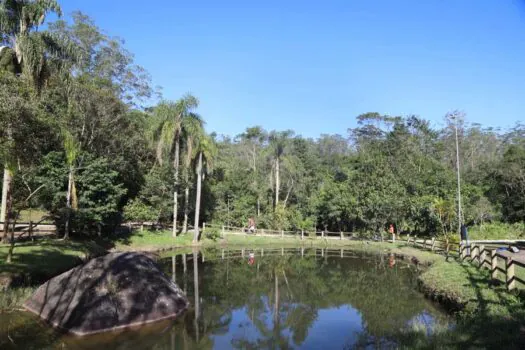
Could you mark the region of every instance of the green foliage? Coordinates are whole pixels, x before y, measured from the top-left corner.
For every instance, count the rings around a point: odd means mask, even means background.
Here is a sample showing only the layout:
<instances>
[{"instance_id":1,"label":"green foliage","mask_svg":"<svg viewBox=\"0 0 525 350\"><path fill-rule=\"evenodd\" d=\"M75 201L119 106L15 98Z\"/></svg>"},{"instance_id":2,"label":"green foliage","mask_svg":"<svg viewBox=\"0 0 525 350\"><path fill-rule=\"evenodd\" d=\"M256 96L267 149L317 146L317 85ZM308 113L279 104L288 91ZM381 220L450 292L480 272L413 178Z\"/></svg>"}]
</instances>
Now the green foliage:
<instances>
[{"instance_id":1,"label":"green foliage","mask_svg":"<svg viewBox=\"0 0 525 350\"><path fill-rule=\"evenodd\" d=\"M219 228L206 228L206 229L204 232L204 237L207 239L214 241L216 241L221 238L221 232Z\"/></svg>"},{"instance_id":2,"label":"green foliage","mask_svg":"<svg viewBox=\"0 0 525 350\"><path fill-rule=\"evenodd\" d=\"M469 238L473 240L480 240L489 239L493 240L504 239L517 239L521 240L525 238L525 223L505 223L496 222L492 223L481 224L474 226L469 229Z\"/></svg>"},{"instance_id":3,"label":"green foliage","mask_svg":"<svg viewBox=\"0 0 525 350\"><path fill-rule=\"evenodd\" d=\"M138 199L134 199L129 202L123 209L124 219L128 221L140 222L151 221L156 221L158 218L158 212L156 212L152 206L143 202Z\"/></svg>"},{"instance_id":4,"label":"green foliage","mask_svg":"<svg viewBox=\"0 0 525 350\"><path fill-rule=\"evenodd\" d=\"M120 201L127 191L118 181L118 173L109 168L109 162L104 158L96 158L88 154L83 154L83 165L77 172L76 184L78 191L79 210L73 213L73 227L76 231L86 233L92 231L100 232L103 228L99 225L105 226L104 231L111 227L119 221ZM64 153L56 152L50 152L43 160L33 181L38 184L44 186L38 197L46 210L54 214L59 225L63 226L65 218L65 193L67 189L67 177L68 171Z\"/></svg>"}]
</instances>

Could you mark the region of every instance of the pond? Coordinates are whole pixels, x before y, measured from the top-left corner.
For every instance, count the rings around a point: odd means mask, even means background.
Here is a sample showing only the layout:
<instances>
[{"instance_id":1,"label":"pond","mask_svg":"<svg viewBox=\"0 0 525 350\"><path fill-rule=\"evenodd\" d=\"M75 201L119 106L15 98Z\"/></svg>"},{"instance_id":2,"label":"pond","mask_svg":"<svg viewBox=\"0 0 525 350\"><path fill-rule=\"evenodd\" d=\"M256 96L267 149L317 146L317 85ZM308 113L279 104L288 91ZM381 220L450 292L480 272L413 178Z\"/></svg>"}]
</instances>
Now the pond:
<instances>
[{"instance_id":1,"label":"pond","mask_svg":"<svg viewBox=\"0 0 525 350\"><path fill-rule=\"evenodd\" d=\"M159 262L165 272L174 279L186 293L192 305L182 317L173 321L166 321L135 330L78 338L58 333L28 313L18 312L0 315L0 348L41 349L169 349L211 349L302 348L311 349L334 348L390 348L405 344L411 340L415 331L419 337L431 335L434 330L453 326L450 317L417 291L417 273L415 265L392 255L369 255L341 249L271 248L267 247L254 249L220 249L163 255Z\"/></svg>"}]
</instances>

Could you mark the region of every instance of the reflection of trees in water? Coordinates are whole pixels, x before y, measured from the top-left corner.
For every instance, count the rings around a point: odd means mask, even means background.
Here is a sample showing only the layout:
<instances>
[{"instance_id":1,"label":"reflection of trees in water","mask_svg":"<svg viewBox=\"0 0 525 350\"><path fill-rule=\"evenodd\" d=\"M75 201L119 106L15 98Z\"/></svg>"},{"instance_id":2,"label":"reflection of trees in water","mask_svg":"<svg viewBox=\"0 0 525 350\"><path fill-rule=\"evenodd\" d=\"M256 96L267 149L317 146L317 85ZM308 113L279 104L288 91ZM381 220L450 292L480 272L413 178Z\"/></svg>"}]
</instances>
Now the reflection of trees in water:
<instances>
[{"instance_id":1,"label":"reflection of trees in water","mask_svg":"<svg viewBox=\"0 0 525 350\"><path fill-rule=\"evenodd\" d=\"M192 296L196 284L200 283L200 312L198 326L199 335L202 339L227 332L232 319L232 310L245 308L253 326L258 331L256 340L236 335L231 345L240 348L273 347L286 348L294 345L300 345L306 340L309 330L315 322L320 309L350 305L359 311L362 317L364 331L360 336L361 340L386 341L406 326L409 320L421 313L427 305L414 288L412 272L398 263L393 269L385 268L388 259L382 260L381 256L362 258L332 258L306 255L302 258L294 255L256 257L256 264L250 266L245 259L221 260L221 253L216 257L207 255L207 264L200 264L194 257L194 266L198 266L199 277L187 293Z\"/></svg>"},{"instance_id":2,"label":"reflection of trees in water","mask_svg":"<svg viewBox=\"0 0 525 350\"><path fill-rule=\"evenodd\" d=\"M382 264L380 256L361 258L350 252L345 252L345 258L332 258L325 252L312 257L313 250L305 250L303 259L300 251L295 255L274 256L266 252L263 258L257 256L254 265L249 265L246 259L221 259L221 252L206 252L206 263L199 262L197 251L160 261L166 272L182 286L192 302L191 308L176 321L159 324L132 333L102 338L83 338L81 343L72 343L86 349L100 349L100 343L120 344L122 349L140 349L144 348L163 349L211 349L214 345L213 337L226 334L238 325L232 323L234 310L245 310L250 320L251 336L233 331L231 346L238 348L287 348L304 344L312 327L317 319L319 310L348 305L358 310L362 318L363 333L353 335L353 346L383 346L395 339L399 331L424 310L427 304L417 292L414 283L414 274L399 263L392 269L386 268L387 258ZM40 349L46 344L58 344L59 340L55 333L42 331L42 341L33 341ZM21 337L17 337L18 345L23 345ZM33 321L31 331L37 327ZM30 333L20 330L21 335Z\"/></svg>"}]
</instances>

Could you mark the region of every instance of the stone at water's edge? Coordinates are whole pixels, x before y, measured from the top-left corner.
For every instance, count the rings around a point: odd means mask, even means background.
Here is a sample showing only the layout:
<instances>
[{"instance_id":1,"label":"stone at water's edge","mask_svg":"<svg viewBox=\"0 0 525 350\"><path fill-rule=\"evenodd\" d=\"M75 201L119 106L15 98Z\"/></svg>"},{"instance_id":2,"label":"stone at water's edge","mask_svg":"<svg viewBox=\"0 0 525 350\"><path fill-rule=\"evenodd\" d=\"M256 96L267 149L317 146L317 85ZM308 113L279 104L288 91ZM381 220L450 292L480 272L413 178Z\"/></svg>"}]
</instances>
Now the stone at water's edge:
<instances>
[{"instance_id":1,"label":"stone at water's edge","mask_svg":"<svg viewBox=\"0 0 525 350\"><path fill-rule=\"evenodd\" d=\"M31 298L23 306L55 326L77 335L85 335L140 325L178 316L188 308L188 300L178 286L163 273L153 260L142 254L132 252L128 253L112 253L92 260L51 279L37 289Z\"/></svg>"}]
</instances>

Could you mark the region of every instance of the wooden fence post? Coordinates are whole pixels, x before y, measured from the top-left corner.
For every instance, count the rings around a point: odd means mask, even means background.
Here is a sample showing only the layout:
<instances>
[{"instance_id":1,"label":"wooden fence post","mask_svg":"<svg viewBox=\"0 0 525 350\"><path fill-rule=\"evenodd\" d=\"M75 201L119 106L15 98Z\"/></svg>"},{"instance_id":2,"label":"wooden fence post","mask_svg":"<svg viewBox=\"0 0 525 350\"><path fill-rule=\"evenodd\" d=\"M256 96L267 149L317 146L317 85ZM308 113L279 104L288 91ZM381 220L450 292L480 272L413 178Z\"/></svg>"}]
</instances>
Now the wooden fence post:
<instances>
[{"instance_id":1,"label":"wooden fence post","mask_svg":"<svg viewBox=\"0 0 525 350\"><path fill-rule=\"evenodd\" d=\"M245 250L243 247L241 251L242 255L242 258L244 258L245 254Z\"/></svg>"},{"instance_id":2,"label":"wooden fence post","mask_svg":"<svg viewBox=\"0 0 525 350\"><path fill-rule=\"evenodd\" d=\"M304 257L304 247L301 247L301 257Z\"/></svg>"},{"instance_id":3,"label":"wooden fence post","mask_svg":"<svg viewBox=\"0 0 525 350\"><path fill-rule=\"evenodd\" d=\"M435 247L435 237L432 238L431 247L431 251L434 251Z\"/></svg>"},{"instance_id":4,"label":"wooden fence post","mask_svg":"<svg viewBox=\"0 0 525 350\"><path fill-rule=\"evenodd\" d=\"M497 279L498 273L498 262L497 251L498 250L494 249L492 250L491 251L491 275L492 279Z\"/></svg>"},{"instance_id":5,"label":"wooden fence post","mask_svg":"<svg viewBox=\"0 0 525 350\"><path fill-rule=\"evenodd\" d=\"M479 248L480 253L479 256L479 266L482 267L484 266L486 255L485 247L484 245L480 245Z\"/></svg>"},{"instance_id":6,"label":"wooden fence post","mask_svg":"<svg viewBox=\"0 0 525 350\"><path fill-rule=\"evenodd\" d=\"M281 230L281 237L283 240L284 236L284 230Z\"/></svg>"},{"instance_id":7,"label":"wooden fence post","mask_svg":"<svg viewBox=\"0 0 525 350\"><path fill-rule=\"evenodd\" d=\"M427 239L425 238L423 242L423 248L426 249L427 247Z\"/></svg>"},{"instance_id":8,"label":"wooden fence post","mask_svg":"<svg viewBox=\"0 0 525 350\"><path fill-rule=\"evenodd\" d=\"M324 231L321 231L321 237L324 238Z\"/></svg>"},{"instance_id":9,"label":"wooden fence post","mask_svg":"<svg viewBox=\"0 0 525 350\"><path fill-rule=\"evenodd\" d=\"M466 249L464 241L462 240L460 243L459 247L460 259L463 260L466 256Z\"/></svg>"},{"instance_id":10,"label":"wooden fence post","mask_svg":"<svg viewBox=\"0 0 525 350\"><path fill-rule=\"evenodd\" d=\"M261 257L264 257L264 250L265 249L261 248Z\"/></svg>"},{"instance_id":11,"label":"wooden fence post","mask_svg":"<svg viewBox=\"0 0 525 350\"><path fill-rule=\"evenodd\" d=\"M446 248L445 246L446 250L446 254L448 257L449 251L449 240L447 236L446 241Z\"/></svg>"},{"instance_id":12,"label":"wooden fence post","mask_svg":"<svg viewBox=\"0 0 525 350\"><path fill-rule=\"evenodd\" d=\"M515 278L514 280L515 273L514 264L512 258L513 257L506 257L506 282L507 290L511 290L515 289Z\"/></svg>"},{"instance_id":13,"label":"wooden fence post","mask_svg":"<svg viewBox=\"0 0 525 350\"><path fill-rule=\"evenodd\" d=\"M476 251L477 247L476 244L472 244L471 242L470 249L471 247L470 252L470 256L471 260L475 260L476 258Z\"/></svg>"},{"instance_id":14,"label":"wooden fence post","mask_svg":"<svg viewBox=\"0 0 525 350\"><path fill-rule=\"evenodd\" d=\"M345 257L344 256L344 251L342 247L340 252L341 254L341 258Z\"/></svg>"},{"instance_id":15,"label":"wooden fence post","mask_svg":"<svg viewBox=\"0 0 525 350\"><path fill-rule=\"evenodd\" d=\"M29 229L28 231L29 237L32 241L33 239L33 227L32 223L33 223L31 219L29 222Z\"/></svg>"},{"instance_id":16,"label":"wooden fence post","mask_svg":"<svg viewBox=\"0 0 525 350\"><path fill-rule=\"evenodd\" d=\"M343 233L341 230L340 235L340 240L343 240Z\"/></svg>"},{"instance_id":17,"label":"wooden fence post","mask_svg":"<svg viewBox=\"0 0 525 350\"><path fill-rule=\"evenodd\" d=\"M407 241L406 239L408 245L410 242L410 234L407 234Z\"/></svg>"},{"instance_id":18,"label":"wooden fence post","mask_svg":"<svg viewBox=\"0 0 525 350\"><path fill-rule=\"evenodd\" d=\"M224 249L222 249L221 256L222 256L222 260L224 260Z\"/></svg>"},{"instance_id":19,"label":"wooden fence post","mask_svg":"<svg viewBox=\"0 0 525 350\"><path fill-rule=\"evenodd\" d=\"M304 230L301 230L301 240L305 239L304 238Z\"/></svg>"},{"instance_id":20,"label":"wooden fence post","mask_svg":"<svg viewBox=\"0 0 525 350\"><path fill-rule=\"evenodd\" d=\"M222 232L221 232L223 237L224 237L225 231L225 227L223 224L222 228Z\"/></svg>"},{"instance_id":21,"label":"wooden fence post","mask_svg":"<svg viewBox=\"0 0 525 350\"><path fill-rule=\"evenodd\" d=\"M415 235L414 238L414 245L413 243L414 247L415 247L417 243L417 235Z\"/></svg>"}]
</instances>

